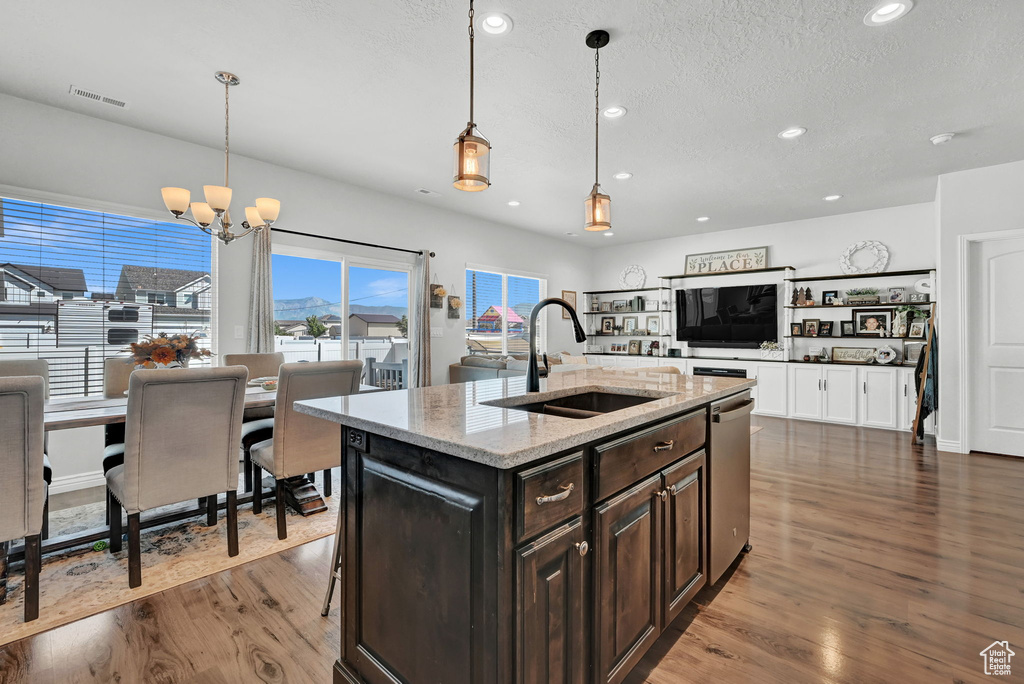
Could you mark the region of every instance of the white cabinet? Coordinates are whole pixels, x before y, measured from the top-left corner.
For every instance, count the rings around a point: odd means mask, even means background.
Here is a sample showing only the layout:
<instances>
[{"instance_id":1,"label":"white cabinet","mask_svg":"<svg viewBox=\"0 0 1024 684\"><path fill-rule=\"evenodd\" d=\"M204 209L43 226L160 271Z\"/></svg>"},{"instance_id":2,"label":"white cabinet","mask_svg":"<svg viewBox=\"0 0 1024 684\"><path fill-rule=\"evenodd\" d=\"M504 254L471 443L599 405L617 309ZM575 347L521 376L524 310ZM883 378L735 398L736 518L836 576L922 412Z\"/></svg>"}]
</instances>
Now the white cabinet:
<instances>
[{"instance_id":1,"label":"white cabinet","mask_svg":"<svg viewBox=\"0 0 1024 684\"><path fill-rule=\"evenodd\" d=\"M916 416L917 404L917 391L914 377L915 369L911 367L898 370L897 399L897 427L901 430L913 430L913 424ZM934 433L934 416L929 416L924 422L925 433Z\"/></svg>"},{"instance_id":2,"label":"white cabinet","mask_svg":"<svg viewBox=\"0 0 1024 684\"><path fill-rule=\"evenodd\" d=\"M784 417L788 414L787 397L788 391L787 364L781 363L760 363L755 366L753 370L757 382L754 413L758 414Z\"/></svg>"},{"instance_id":3,"label":"white cabinet","mask_svg":"<svg viewBox=\"0 0 1024 684\"><path fill-rule=\"evenodd\" d=\"M894 368L865 366L857 369L860 393L860 424L866 427L875 427L893 429L898 427L897 388L901 374L899 370Z\"/></svg>"},{"instance_id":4,"label":"white cabinet","mask_svg":"<svg viewBox=\"0 0 1024 684\"><path fill-rule=\"evenodd\" d=\"M789 383L788 403L789 409L789 417L816 420L820 420L822 416L822 381L821 366L791 364L788 369Z\"/></svg>"},{"instance_id":5,"label":"white cabinet","mask_svg":"<svg viewBox=\"0 0 1024 684\"><path fill-rule=\"evenodd\" d=\"M857 424L857 369L852 367L834 366L823 366L821 370L822 376L822 418L828 422L848 424Z\"/></svg>"}]
</instances>

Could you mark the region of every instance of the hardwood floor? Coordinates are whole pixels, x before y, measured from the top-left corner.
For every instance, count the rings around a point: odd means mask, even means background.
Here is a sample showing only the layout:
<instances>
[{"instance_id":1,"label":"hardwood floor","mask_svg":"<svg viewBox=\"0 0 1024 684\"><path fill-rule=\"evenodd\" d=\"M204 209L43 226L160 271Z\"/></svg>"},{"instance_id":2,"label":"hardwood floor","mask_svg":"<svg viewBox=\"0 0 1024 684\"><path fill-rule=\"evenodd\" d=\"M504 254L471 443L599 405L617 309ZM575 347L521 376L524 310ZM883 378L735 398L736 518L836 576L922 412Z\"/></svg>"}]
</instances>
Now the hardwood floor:
<instances>
[{"instance_id":1,"label":"hardwood floor","mask_svg":"<svg viewBox=\"0 0 1024 684\"><path fill-rule=\"evenodd\" d=\"M703 590L629 677L627 683L732 682L954 682L986 681L979 652L995 640L1008 640L1022 658L1012 682L1024 676L1024 545L1024 461L985 455L960 456L909 445L908 434L762 417L754 421L765 428L753 438L752 550L715 586ZM330 682L339 639L337 598L329 619L319 617L332 539L323 539L159 594L0 649L0 682Z\"/></svg>"}]
</instances>

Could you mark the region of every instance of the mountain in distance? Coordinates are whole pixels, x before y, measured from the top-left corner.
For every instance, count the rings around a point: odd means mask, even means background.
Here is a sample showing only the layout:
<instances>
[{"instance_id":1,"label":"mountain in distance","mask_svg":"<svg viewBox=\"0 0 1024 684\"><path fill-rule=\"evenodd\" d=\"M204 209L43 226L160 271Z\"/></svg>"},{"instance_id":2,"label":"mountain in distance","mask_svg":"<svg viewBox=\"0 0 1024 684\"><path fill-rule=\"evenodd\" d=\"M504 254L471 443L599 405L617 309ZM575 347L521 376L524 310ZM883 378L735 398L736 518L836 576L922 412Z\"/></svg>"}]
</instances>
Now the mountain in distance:
<instances>
[{"instance_id":1,"label":"mountain in distance","mask_svg":"<svg viewBox=\"0 0 1024 684\"><path fill-rule=\"evenodd\" d=\"M302 320L311 315L322 316L332 314L341 316L341 305L337 303L332 303L319 297L314 296L303 298L274 300L274 320ZM407 308L395 306L376 306L352 304L349 308L351 313L391 314L399 318L407 314Z\"/></svg>"}]
</instances>

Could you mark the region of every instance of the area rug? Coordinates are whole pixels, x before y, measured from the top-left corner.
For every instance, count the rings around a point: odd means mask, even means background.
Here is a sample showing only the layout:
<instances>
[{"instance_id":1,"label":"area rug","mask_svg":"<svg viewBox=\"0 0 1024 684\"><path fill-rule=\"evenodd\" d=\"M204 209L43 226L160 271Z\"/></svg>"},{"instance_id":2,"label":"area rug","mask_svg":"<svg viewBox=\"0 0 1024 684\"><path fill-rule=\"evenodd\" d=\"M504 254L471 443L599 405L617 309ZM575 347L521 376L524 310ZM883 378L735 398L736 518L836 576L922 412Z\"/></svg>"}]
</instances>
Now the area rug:
<instances>
[{"instance_id":1,"label":"area rug","mask_svg":"<svg viewBox=\"0 0 1024 684\"><path fill-rule=\"evenodd\" d=\"M142 586L133 590L128 587L128 550L126 541L121 552L114 554L107 550L97 551L87 548L44 557L40 575L40 611L38 620L28 623L23 622L24 575L20 564L10 570L7 601L0 609L0 646L72 622L197 579L334 534L340 490L340 469L336 469L333 485L334 496L326 499L328 510L305 518L289 509L287 540L277 539L275 510L273 499L265 499L263 514L253 515L251 504L239 505L239 556L228 557L225 511L220 511L217 526L207 528L205 514L180 522L141 531ZM105 504L99 503L55 512L51 515L51 532L54 536L104 526ZM326 590L329 569L325 561L323 577ZM157 515L171 511L174 507L165 507L152 513ZM182 505L195 508L196 501Z\"/></svg>"}]
</instances>

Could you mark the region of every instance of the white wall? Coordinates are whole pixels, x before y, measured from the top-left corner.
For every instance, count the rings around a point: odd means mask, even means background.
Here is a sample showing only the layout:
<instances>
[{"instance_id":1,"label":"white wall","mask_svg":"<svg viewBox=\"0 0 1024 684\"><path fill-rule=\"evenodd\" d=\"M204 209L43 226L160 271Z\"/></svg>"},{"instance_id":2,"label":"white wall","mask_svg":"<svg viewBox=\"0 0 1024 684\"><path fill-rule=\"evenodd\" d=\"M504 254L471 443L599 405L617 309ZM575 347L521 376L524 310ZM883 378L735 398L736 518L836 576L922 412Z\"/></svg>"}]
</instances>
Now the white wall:
<instances>
[{"instance_id":1,"label":"white wall","mask_svg":"<svg viewBox=\"0 0 1024 684\"><path fill-rule=\"evenodd\" d=\"M937 200L938 209L935 237L939 249L938 324L941 332L939 352L940 384L940 406L938 432L939 447L944 450L966 452L968 446L962 433L963 398L965 391L960 382L960 367L965 361L965 350L961 348L960 331L964 323L965 312L961 310L959 298L960 288L964 285L960 265L959 243L962 235L1024 229L1024 161L952 173L940 176Z\"/></svg>"},{"instance_id":2,"label":"white wall","mask_svg":"<svg viewBox=\"0 0 1024 684\"><path fill-rule=\"evenodd\" d=\"M230 182L233 189L235 222L240 224L244 202L259 196L273 196L283 203L279 227L412 249L429 249L438 253L431 266L442 284L464 296L466 262L547 275L549 293L588 289L591 249L527 231L474 218L302 172L233 155ZM111 204L143 216L167 219L158 190L164 186L181 186L200 192L203 184L222 182L223 152L0 94L0 184L83 199L78 205L112 209ZM234 338L235 326L246 324L249 299L250 241L244 240L218 248L219 353L244 351L245 340ZM447 366L464 354L464 321L448 319L442 310L433 310L432 326L444 328L444 337L432 340L434 383L447 383ZM548 312L548 350L582 350L573 341L571 328L553 307ZM323 241L275 235L275 240L322 249ZM350 252L370 257L389 258L395 253L351 247Z\"/></svg>"}]
</instances>

